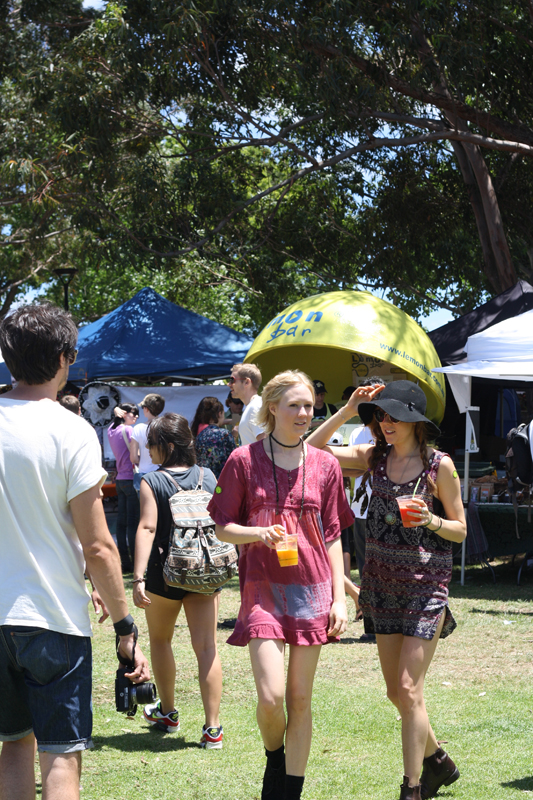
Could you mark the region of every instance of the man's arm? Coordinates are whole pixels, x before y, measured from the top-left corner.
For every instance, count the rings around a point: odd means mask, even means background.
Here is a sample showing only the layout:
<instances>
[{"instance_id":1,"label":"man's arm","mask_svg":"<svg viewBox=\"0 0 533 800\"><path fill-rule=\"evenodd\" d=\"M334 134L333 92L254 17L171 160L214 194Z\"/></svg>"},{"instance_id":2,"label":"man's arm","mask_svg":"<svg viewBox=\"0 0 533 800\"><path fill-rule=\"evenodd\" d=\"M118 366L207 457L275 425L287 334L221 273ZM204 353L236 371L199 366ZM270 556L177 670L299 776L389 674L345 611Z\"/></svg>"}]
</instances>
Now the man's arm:
<instances>
[{"instance_id":1,"label":"man's arm","mask_svg":"<svg viewBox=\"0 0 533 800\"><path fill-rule=\"evenodd\" d=\"M98 485L74 497L70 502L74 524L82 546L88 570L114 624L122 620L129 614L122 578L120 556L109 531L100 497L100 490ZM129 676L133 682L142 682L148 680L150 675L147 661L138 645L135 649L135 670ZM120 637L120 649L123 655L131 659L134 641L133 634Z\"/></svg>"},{"instance_id":2,"label":"man's arm","mask_svg":"<svg viewBox=\"0 0 533 800\"><path fill-rule=\"evenodd\" d=\"M132 464L137 465L140 463L140 448L139 444L136 439L132 437L129 447L130 456L130 460Z\"/></svg>"}]
</instances>

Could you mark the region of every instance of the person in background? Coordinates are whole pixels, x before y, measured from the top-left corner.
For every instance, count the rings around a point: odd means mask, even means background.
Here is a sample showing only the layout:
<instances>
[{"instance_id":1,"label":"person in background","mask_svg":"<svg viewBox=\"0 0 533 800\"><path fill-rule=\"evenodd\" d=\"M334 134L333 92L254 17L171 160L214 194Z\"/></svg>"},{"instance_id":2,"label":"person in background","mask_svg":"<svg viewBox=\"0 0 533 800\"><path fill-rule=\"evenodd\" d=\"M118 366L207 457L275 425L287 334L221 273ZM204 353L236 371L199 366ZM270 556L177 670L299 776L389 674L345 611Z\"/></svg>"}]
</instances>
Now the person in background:
<instances>
[{"instance_id":1,"label":"person in background","mask_svg":"<svg viewBox=\"0 0 533 800\"><path fill-rule=\"evenodd\" d=\"M342 405L344 405L349 399L353 393L355 390L356 392L356 387L352 386L347 386L344 390L342 396Z\"/></svg>"},{"instance_id":2,"label":"person in background","mask_svg":"<svg viewBox=\"0 0 533 800\"><path fill-rule=\"evenodd\" d=\"M216 397L203 397L198 406L191 427L192 434L195 438L195 446L198 466L208 467L218 478L229 456L236 446L234 439L228 431L221 426L224 420L224 410L221 402Z\"/></svg>"},{"instance_id":3,"label":"person in background","mask_svg":"<svg viewBox=\"0 0 533 800\"><path fill-rule=\"evenodd\" d=\"M315 404L313 410L313 419L311 425L311 430L321 425L324 420L328 419L337 412L337 408L332 404L325 402L325 397L327 390L323 381L319 380L314 380L313 383L315 391Z\"/></svg>"},{"instance_id":4,"label":"person in background","mask_svg":"<svg viewBox=\"0 0 533 800\"><path fill-rule=\"evenodd\" d=\"M116 532L117 543L121 559L123 573L131 573L133 568L133 559L135 551L135 538L139 517L139 500L133 485L133 465L130 458L130 444L132 436L132 427L138 420L139 412L136 405L128 403L123 403L116 407L114 419L107 431L109 443L115 457L117 469L116 486L118 501Z\"/></svg>"},{"instance_id":5,"label":"person in background","mask_svg":"<svg viewBox=\"0 0 533 800\"><path fill-rule=\"evenodd\" d=\"M241 416L243 411L244 406L243 401L238 399L234 398L230 392L227 397L225 404L228 410L225 415L225 419L231 419L232 416L235 415Z\"/></svg>"},{"instance_id":6,"label":"person in background","mask_svg":"<svg viewBox=\"0 0 533 800\"><path fill-rule=\"evenodd\" d=\"M389 698L401 715L404 777L399 800L427 800L435 795L443 785L448 786L460 777L459 771L450 757L440 746L430 725L424 699L424 682L439 640L451 634L457 625L448 605L448 587L452 573L452 542L461 543L466 535L466 525L458 475L451 457L428 444L441 432L425 415L427 402L423 390L412 381L398 380L383 386L358 387L344 408L311 435L309 442L323 448L334 431L356 412L373 431L374 444L329 449L338 459L343 468L364 470L363 486L371 473L373 482L367 524L366 557L361 586L360 605L364 615L371 620L376 634L378 654ZM400 513L399 498L407 495L410 499L407 519Z\"/></svg>"},{"instance_id":7,"label":"person in background","mask_svg":"<svg viewBox=\"0 0 533 800\"><path fill-rule=\"evenodd\" d=\"M235 629L228 643L238 646L248 646L258 698L257 719L266 751L267 762L263 779L262 800L298 800L301 795L312 736L311 702L314 677L322 647L346 629L346 614L340 534L342 524L349 524L353 518L344 493L340 468L329 455L307 445L302 439L311 422L314 397L313 385L306 374L296 371L285 371L272 378L265 387L258 421L268 434L267 438L235 450L227 461L208 509L220 540L238 544L240 549L239 572L241 604ZM283 531L297 534L298 564L280 567L274 543L283 538ZM285 648L289 646L288 670L285 679Z\"/></svg>"},{"instance_id":8,"label":"person in background","mask_svg":"<svg viewBox=\"0 0 533 800\"><path fill-rule=\"evenodd\" d=\"M241 419L238 428L238 433L242 445L248 445L264 437L263 427L257 422L257 417L262 405L258 390L261 384L262 378L259 368L254 364L235 364L232 369L231 376L228 382L231 388L232 397L240 400L244 403Z\"/></svg>"},{"instance_id":9,"label":"person in background","mask_svg":"<svg viewBox=\"0 0 533 800\"><path fill-rule=\"evenodd\" d=\"M152 420L156 418L163 412L165 405L165 399L159 394L151 393L146 395L140 404L144 416L147 422L139 422L133 427L130 445L130 459L133 465L137 467L137 471L133 474L133 486L139 496L141 482L143 475L155 470L158 467L152 463L146 444L147 442L147 429Z\"/></svg>"},{"instance_id":10,"label":"person in background","mask_svg":"<svg viewBox=\"0 0 533 800\"><path fill-rule=\"evenodd\" d=\"M239 444L238 427L243 410L244 405L242 401L232 397L231 391L230 391L226 400L225 403L227 409L223 423L224 427L229 430L236 444ZM239 418L238 422L236 421L235 417Z\"/></svg>"},{"instance_id":11,"label":"person in background","mask_svg":"<svg viewBox=\"0 0 533 800\"><path fill-rule=\"evenodd\" d=\"M161 466L158 470L145 475L141 483L141 517L137 534L133 586L133 598L136 606L145 610L149 633L152 665L160 700L144 708L144 718L157 729L169 733L178 731L180 727L179 715L175 705L176 666L172 645L177 618L183 606L198 666L198 674L205 717L200 743L204 749L220 749L223 745L223 730L220 724L219 714L222 691L222 672L216 637L220 590L208 596L166 585L163 570L173 524L169 500L177 491L175 480L184 491L198 487L201 471L196 463L193 437L185 418L179 414L168 413L152 421L148 430L148 445L153 463ZM202 487L209 493L215 492L216 478L209 469L204 468Z\"/></svg>"},{"instance_id":12,"label":"person in background","mask_svg":"<svg viewBox=\"0 0 533 800\"><path fill-rule=\"evenodd\" d=\"M63 407L75 414L81 417L81 408L80 403L77 397L69 394L70 395L65 395L59 400L59 404Z\"/></svg>"},{"instance_id":13,"label":"person in background","mask_svg":"<svg viewBox=\"0 0 533 800\"><path fill-rule=\"evenodd\" d=\"M0 684L2 695L0 707L0 799L5 800L29 800L36 797L35 747L39 754L42 795L46 800L79 800L82 752L92 746L92 682L91 627L84 570L88 569L118 634L120 657L135 661L127 676L134 684L149 680L149 666L138 644L134 651L135 631L124 594L119 555L107 526L99 489L107 476L101 465L101 449L94 429L76 415L64 413L55 400L67 381L69 366L76 361L77 328L70 314L49 304L36 304L19 308L0 322L0 345L7 367L18 383L14 390L0 399L0 519Z\"/></svg>"},{"instance_id":14,"label":"person in background","mask_svg":"<svg viewBox=\"0 0 533 800\"><path fill-rule=\"evenodd\" d=\"M359 573L359 578L361 582L365 562L366 540L366 521L371 494L371 480L369 479L366 485L366 491L360 499L356 499L357 492L362 482L364 472L359 470L348 471L344 470L343 474L350 474L354 479L354 498L351 506L355 516L354 533L355 554ZM374 440L371 428L363 425L354 429L350 435L349 445L374 445ZM363 617L364 631L359 641L372 643L376 641L372 626L368 619ZM377 375L364 380L359 384L363 387L385 385L385 381ZM353 391L344 400L349 400Z\"/></svg>"}]
</instances>

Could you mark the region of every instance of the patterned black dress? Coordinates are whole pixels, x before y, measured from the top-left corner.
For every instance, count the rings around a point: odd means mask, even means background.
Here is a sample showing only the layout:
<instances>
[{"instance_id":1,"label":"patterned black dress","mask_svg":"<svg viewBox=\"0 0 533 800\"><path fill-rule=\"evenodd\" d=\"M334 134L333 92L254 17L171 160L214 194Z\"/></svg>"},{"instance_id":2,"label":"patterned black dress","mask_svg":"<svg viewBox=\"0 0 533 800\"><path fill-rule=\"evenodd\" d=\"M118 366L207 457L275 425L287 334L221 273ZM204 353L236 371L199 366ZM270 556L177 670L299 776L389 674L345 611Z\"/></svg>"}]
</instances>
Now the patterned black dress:
<instances>
[{"instance_id":1,"label":"patterned black dress","mask_svg":"<svg viewBox=\"0 0 533 800\"><path fill-rule=\"evenodd\" d=\"M365 617L377 634L401 634L430 640L434 637L442 612L446 615L440 638L448 636L457 626L448 606L448 587L452 571L452 542L422 527L404 528L395 497L412 493L419 476L407 483L395 484L388 478L386 468L389 449L374 470L372 493L367 520L366 556L359 603ZM427 475L424 471L416 493L422 495L429 509L433 509L433 495L428 491ZM430 474L435 482L439 465L444 453L435 450L430 459Z\"/></svg>"}]
</instances>

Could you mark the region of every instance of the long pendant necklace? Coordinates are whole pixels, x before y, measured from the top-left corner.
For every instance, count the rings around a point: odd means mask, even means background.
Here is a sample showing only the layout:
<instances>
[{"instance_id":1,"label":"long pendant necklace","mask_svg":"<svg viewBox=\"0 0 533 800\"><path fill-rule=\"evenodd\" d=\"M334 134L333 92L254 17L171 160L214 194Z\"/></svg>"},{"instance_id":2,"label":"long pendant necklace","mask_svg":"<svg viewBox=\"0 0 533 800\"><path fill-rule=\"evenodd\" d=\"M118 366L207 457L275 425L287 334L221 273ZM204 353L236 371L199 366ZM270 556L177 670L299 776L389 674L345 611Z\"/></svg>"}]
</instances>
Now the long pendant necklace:
<instances>
[{"instance_id":1,"label":"long pendant necklace","mask_svg":"<svg viewBox=\"0 0 533 800\"><path fill-rule=\"evenodd\" d=\"M279 491L272 441L273 440L282 446L284 446L273 437L272 433L269 433L269 439L274 480L276 491L276 513L279 517ZM299 521L302 519L304 507L305 491L305 475L306 455L305 446L302 438L297 445L290 445L287 447L295 447L301 445L303 458L302 483L302 490L300 514L298 520Z\"/></svg>"},{"instance_id":2,"label":"long pendant necklace","mask_svg":"<svg viewBox=\"0 0 533 800\"><path fill-rule=\"evenodd\" d=\"M398 483L393 486L393 494L389 490L387 493L387 511L384 518L386 524L391 526L395 524L398 518L393 505L392 509L390 500L391 494L394 500L396 496L395 492L400 488L407 466L416 453L414 452L408 456ZM389 477L389 482L392 483L392 481Z\"/></svg>"}]
</instances>

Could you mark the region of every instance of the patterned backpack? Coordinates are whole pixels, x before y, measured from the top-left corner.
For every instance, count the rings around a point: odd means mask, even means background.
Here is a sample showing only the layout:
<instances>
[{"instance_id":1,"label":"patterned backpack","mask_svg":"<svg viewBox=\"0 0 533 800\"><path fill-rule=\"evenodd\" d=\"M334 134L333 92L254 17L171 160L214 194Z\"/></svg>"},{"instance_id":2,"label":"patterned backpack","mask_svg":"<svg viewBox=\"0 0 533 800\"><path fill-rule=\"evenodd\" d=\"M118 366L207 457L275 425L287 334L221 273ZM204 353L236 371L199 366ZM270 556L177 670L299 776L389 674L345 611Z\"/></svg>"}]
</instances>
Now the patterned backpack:
<instances>
[{"instance_id":1,"label":"patterned backpack","mask_svg":"<svg viewBox=\"0 0 533 800\"><path fill-rule=\"evenodd\" d=\"M177 492L169 500L173 523L169 541L168 553L163 569L164 581L170 586L201 594L210 594L230 580L237 572L237 552L232 544L219 541L215 534L215 524L206 509L212 495L202 488L204 469L200 468L199 482L195 489L183 490L168 470L163 470L177 487Z\"/></svg>"}]
</instances>

